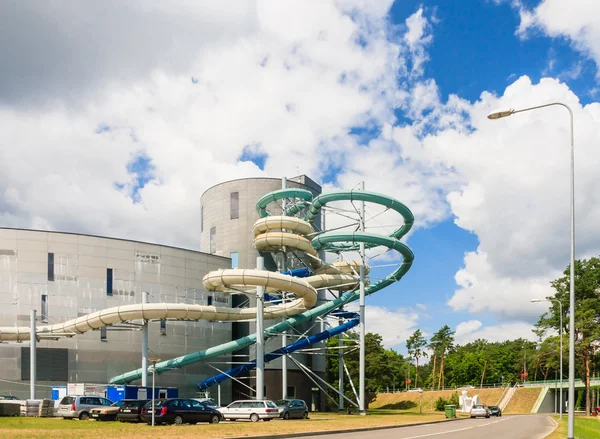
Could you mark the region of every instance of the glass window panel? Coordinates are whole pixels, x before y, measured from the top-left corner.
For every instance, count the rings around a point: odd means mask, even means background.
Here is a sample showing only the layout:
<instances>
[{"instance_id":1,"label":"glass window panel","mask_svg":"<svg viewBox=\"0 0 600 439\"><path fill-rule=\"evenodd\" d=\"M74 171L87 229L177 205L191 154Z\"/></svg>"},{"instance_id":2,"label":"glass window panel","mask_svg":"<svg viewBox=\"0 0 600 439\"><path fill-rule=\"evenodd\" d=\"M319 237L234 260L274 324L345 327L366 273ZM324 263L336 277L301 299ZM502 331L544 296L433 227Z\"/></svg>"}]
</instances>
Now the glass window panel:
<instances>
[{"instance_id":1,"label":"glass window panel","mask_svg":"<svg viewBox=\"0 0 600 439\"><path fill-rule=\"evenodd\" d=\"M239 217L239 192L232 192L230 195L230 218L233 219L238 219Z\"/></svg>"}]
</instances>

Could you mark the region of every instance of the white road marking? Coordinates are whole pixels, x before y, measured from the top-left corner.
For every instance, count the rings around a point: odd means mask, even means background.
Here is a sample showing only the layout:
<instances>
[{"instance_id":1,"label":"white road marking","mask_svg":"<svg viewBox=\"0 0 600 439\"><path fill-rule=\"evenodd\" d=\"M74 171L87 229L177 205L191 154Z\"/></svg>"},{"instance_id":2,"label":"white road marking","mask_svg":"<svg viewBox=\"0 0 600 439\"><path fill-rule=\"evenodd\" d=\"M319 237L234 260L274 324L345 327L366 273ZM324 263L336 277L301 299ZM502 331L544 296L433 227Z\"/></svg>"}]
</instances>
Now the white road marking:
<instances>
[{"instance_id":1,"label":"white road marking","mask_svg":"<svg viewBox=\"0 0 600 439\"><path fill-rule=\"evenodd\" d=\"M422 435L407 437L403 439L416 439L421 438L428 437L445 434L456 432L473 429L475 427L468 427L466 428L459 429L433 433L431 433Z\"/></svg>"}]
</instances>

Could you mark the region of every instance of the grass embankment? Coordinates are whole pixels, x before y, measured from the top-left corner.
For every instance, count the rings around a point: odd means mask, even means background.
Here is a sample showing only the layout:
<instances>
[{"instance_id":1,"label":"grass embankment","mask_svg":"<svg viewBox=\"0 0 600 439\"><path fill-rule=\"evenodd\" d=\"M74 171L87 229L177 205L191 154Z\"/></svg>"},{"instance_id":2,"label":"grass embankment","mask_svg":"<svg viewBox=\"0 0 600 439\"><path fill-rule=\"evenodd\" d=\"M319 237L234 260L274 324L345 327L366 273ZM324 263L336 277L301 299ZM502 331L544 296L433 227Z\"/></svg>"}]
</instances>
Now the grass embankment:
<instances>
[{"instance_id":1,"label":"grass embankment","mask_svg":"<svg viewBox=\"0 0 600 439\"><path fill-rule=\"evenodd\" d=\"M369 409L418 409L419 405L419 392L403 392L401 393L379 393L374 401L370 402ZM462 391L458 390L446 390L442 391L424 391L422 397L423 412L435 412L435 402L439 397L449 400L453 393L457 392L460 396ZM475 395L479 395L480 402L489 405L496 405L503 392L502 388L493 388L489 389L468 389L467 393L470 398Z\"/></svg>"},{"instance_id":2,"label":"grass embankment","mask_svg":"<svg viewBox=\"0 0 600 439\"><path fill-rule=\"evenodd\" d=\"M542 387L532 388L526 388L522 387L517 389L504 411L505 414L529 414L543 389Z\"/></svg>"},{"instance_id":3,"label":"grass embankment","mask_svg":"<svg viewBox=\"0 0 600 439\"><path fill-rule=\"evenodd\" d=\"M600 418L596 417L575 416L575 439L598 439L600 436ZM551 434L543 439L563 439L567 438L567 417L565 416L561 422L558 416L553 416L554 420L559 424L558 428Z\"/></svg>"},{"instance_id":4,"label":"grass embankment","mask_svg":"<svg viewBox=\"0 0 600 439\"><path fill-rule=\"evenodd\" d=\"M67 420L59 418L0 418L0 439L115 439L126 438L130 439L165 438L188 439L200 437L208 439L236 437L251 437L280 434L283 438L287 434L305 432L327 431L380 426L389 426L436 421L445 419L442 412L419 414L415 412L403 412L392 410L381 410L369 411L369 416L350 415L331 413L312 413L309 420L294 420L286 421L276 420L269 422L250 423L246 421L230 422L213 425L204 424L175 426L158 426L153 428L144 424L130 424L115 422L106 422Z\"/></svg>"}]
</instances>

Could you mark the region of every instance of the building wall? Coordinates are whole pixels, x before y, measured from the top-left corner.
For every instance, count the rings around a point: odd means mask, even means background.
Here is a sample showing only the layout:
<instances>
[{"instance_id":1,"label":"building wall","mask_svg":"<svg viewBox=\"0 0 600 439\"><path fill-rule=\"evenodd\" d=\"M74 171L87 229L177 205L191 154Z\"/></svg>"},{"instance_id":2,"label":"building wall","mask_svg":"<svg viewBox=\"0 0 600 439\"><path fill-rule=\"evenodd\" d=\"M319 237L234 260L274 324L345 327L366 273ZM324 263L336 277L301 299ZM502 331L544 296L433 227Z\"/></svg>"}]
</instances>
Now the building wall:
<instances>
[{"instance_id":1,"label":"building wall","mask_svg":"<svg viewBox=\"0 0 600 439\"><path fill-rule=\"evenodd\" d=\"M48 324L58 323L109 307L142 302L142 292L149 292L149 302L174 302L206 305L210 295L214 305L231 306L231 298L217 293L209 293L203 288L202 278L208 271L231 266L228 258L183 249L131 241L74 234L0 228L0 326L29 326L30 309L37 309L38 325L42 325L42 302L45 295ZM45 340L38 342L38 347L68 350L68 381L104 385L114 376L141 367L141 332L125 325L107 328L106 339L102 341L103 331L97 330L57 341ZM166 321L163 328L158 320L149 324L149 356L167 359L208 348L231 340L231 323ZM0 394L11 392L22 397L29 396L29 382L21 377L21 348L30 344L2 343L0 347L0 360L3 366L0 371ZM201 363L162 374L157 377L157 385L180 387L180 395L195 396L197 383L213 374L213 369ZM37 397L50 396L50 386L66 384L65 380L38 381ZM231 389L229 383L221 389L223 401L231 399ZM109 277L108 269L112 269L112 291L108 291Z\"/></svg>"},{"instance_id":2,"label":"building wall","mask_svg":"<svg viewBox=\"0 0 600 439\"><path fill-rule=\"evenodd\" d=\"M274 178L251 178L228 181L212 187L201 196L201 251L231 258L233 253L237 253L238 268L255 268L259 252L254 248L252 227L258 218L256 204L260 198L269 193L282 188L282 180ZM281 359L265 364L265 383L267 387L267 397L271 399L280 398L282 393L281 378ZM287 187L305 189L316 195L321 192L321 187L306 176L300 176L287 180ZM288 385L292 386L289 379L293 376L298 388L311 389L313 383L288 360ZM324 374L325 364L324 357L295 354L294 357L317 372ZM234 338L256 331L254 322L247 323L233 323ZM269 352L281 347L281 337L273 337L266 342L264 351ZM246 357L237 357L238 361L253 359L255 355L255 345L235 353ZM236 296L232 306L240 306L246 302L245 306L254 306L256 300L248 299L244 296ZM239 208L238 218L232 218L231 193L237 193ZM248 397L249 390L242 386L234 385L234 399ZM307 326L297 327L295 334L301 333L310 328ZM211 231L214 227L215 232L211 249ZM265 321L265 327L277 323L273 321ZM269 261L265 260L266 267L275 270L276 266L268 266ZM288 343L292 343L297 338L289 336ZM281 212L274 205L273 214ZM311 333L319 330L321 326L317 326ZM253 386L254 380L245 382ZM305 400L310 407L310 398Z\"/></svg>"}]
</instances>

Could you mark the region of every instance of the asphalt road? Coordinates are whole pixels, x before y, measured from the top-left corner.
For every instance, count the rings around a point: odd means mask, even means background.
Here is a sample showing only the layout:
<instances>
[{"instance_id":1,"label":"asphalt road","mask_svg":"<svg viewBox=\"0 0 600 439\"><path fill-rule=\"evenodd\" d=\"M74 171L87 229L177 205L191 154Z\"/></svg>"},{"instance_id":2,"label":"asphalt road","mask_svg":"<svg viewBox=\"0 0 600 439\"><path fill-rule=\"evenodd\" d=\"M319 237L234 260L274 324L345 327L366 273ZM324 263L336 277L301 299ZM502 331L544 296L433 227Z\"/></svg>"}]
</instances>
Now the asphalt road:
<instances>
[{"instance_id":1,"label":"asphalt road","mask_svg":"<svg viewBox=\"0 0 600 439\"><path fill-rule=\"evenodd\" d=\"M483 418L469 419L456 422L446 422L437 424L379 430L364 432L348 433L314 436L308 436L308 438L323 439L362 439L366 437L373 439L412 439L431 438L458 439L480 438L491 439L540 439L552 432L555 426L554 422L546 415L522 415L514 416L506 415L499 418L493 418L487 419Z\"/></svg>"}]
</instances>

